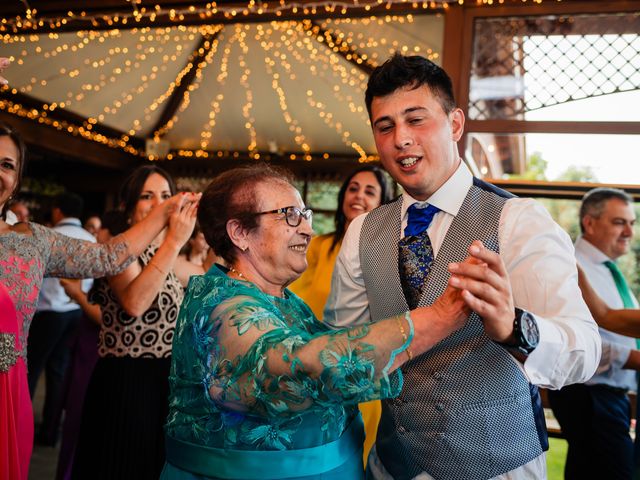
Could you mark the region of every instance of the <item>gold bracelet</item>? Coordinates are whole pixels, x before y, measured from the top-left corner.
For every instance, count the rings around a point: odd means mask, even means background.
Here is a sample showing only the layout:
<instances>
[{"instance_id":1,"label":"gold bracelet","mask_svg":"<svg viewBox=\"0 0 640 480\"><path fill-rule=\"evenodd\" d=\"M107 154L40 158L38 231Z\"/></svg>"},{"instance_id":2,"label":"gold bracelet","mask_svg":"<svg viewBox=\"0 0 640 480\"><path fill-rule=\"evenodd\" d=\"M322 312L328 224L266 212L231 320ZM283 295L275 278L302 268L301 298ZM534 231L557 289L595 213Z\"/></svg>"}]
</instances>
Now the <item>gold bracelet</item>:
<instances>
[{"instance_id":1,"label":"gold bracelet","mask_svg":"<svg viewBox=\"0 0 640 480\"><path fill-rule=\"evenodd\" d=\"M154 268L164 276L167 276L167 273L162 270L161 268L156 265L155 264L155 263L151 261L147 264Z\"/></svg>"},{"instance_id":2,"label":"gold bracelet","mask_svg":"<svg viewBox=\"0 0 640 480\"><path fill-rule=\"evenodd\" d=\"M406 343L408 338L403 325L402 324L402 318L406 318L406 314L404 315L405 316L401 315L395 317L397 323L401 334L403 339L403 345ZM413 356L411 351L410 350L407 345L406 351L408 358L409 361L412 360Z\"/></svg>"}]
</instances>

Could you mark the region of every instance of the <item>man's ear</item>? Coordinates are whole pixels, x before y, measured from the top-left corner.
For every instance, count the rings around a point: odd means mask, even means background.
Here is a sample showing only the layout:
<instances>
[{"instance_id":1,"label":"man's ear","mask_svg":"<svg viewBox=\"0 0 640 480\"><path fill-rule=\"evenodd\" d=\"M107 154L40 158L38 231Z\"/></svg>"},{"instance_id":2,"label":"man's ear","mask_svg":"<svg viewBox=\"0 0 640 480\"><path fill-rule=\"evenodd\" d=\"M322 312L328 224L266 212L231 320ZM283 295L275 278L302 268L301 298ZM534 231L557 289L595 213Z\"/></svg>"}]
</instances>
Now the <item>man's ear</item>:
<instances>
[{"instance_id":1,"label":"man's ear","mask_svg":"<svg viewBox=\"0 0 640 480\"><path fill-rule=\"evenodd\" d=\"M582 218L581 222L583 229L584 233L590 235L594 233L595 223L596 218L589 214L587 214Z\"/></svg>"},{"instance_id":2,"label":"man's ear","mask_svg":"<svg viewBox=\"0 0 640 480\"><path fill-rule=\"evenodd\" d=\"M462 136L464 132L464 128L465 120L464 114L460 108L455 108L449 115L451 123L452 133L452 138L454 142L458 142Z\"/></svg>"},{"instance_id":3,"label":"man's ear","mask_svg":"<svg viewBox=\"0 0 640 480\"><path fill-rule=\"evenodd\" d=\"M231 219L227 221L226 227L227 233L232 243L241 250L244 251L248 248L248 238L247 240L248 233L241 223L238 219Z\"/></svg>"}]
</instances>

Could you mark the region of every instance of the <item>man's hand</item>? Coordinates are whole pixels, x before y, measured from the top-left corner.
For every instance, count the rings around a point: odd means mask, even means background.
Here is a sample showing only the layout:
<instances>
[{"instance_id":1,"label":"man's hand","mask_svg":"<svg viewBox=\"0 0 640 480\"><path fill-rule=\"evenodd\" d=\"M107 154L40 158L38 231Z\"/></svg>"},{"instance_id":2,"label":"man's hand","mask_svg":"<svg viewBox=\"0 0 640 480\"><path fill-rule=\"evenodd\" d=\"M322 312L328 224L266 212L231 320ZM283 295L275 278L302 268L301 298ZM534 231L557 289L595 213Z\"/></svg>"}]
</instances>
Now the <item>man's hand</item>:
<instances>
[{"instance_id":1,"label":"man's hand","mask_svg":"<svg viewBox=\"0 0 640 480\"><path fill-rule=\"evenodd\" d=\"M515 315L515 310L510 281L503 262L498 254L488 249L479 241L474 241L469 248L469 255L478 262L469 262L451 263L448 268L451 274L450 285L462 289L462 296L468 307L482 317L487 335L495 341L503 343L516 343L513 334L513 326Z\"/></svg>"}]
</instances>

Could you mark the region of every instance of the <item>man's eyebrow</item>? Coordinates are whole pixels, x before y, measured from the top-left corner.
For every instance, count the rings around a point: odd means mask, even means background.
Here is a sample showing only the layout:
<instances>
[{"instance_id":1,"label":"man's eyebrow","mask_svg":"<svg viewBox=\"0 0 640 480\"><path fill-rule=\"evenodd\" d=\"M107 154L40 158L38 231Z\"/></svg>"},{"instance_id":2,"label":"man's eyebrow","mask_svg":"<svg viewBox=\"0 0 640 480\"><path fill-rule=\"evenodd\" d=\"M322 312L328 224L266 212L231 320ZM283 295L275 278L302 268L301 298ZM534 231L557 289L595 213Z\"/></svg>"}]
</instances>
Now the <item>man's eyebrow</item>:
<instances>
[{"instance_id":1,"label":"man's eyebrow","mask_svg":"<svg viewBox=\"0 0 640 480\"><path fill-rule=\"evenodd\" d=\"M413 107L409 107L402 112L403 115L417 111L424 110L426 110L426 108L421 106L411 106ZM384 116L377 119L373 122L373 126L375 126L379 123L385 121L390 121L392 117L388 116Z\"/></svg>"}]
</instances>

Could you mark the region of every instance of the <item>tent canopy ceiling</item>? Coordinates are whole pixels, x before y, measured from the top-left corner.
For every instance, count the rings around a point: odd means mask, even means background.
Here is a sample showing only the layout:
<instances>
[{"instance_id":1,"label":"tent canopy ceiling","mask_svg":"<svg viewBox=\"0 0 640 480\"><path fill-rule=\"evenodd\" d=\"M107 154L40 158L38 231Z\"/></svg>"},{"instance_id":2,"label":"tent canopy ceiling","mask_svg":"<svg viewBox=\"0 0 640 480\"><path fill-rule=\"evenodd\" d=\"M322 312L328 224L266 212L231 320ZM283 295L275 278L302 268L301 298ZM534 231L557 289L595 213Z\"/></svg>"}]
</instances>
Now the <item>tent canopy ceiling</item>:
<instances>
[{"instance_id":1,"label":"tent canopy ceiling","mask_svg":"<svg viewBox=\"0 0 640 480\"><path fill-rule=\"evenodd\" d=\"M31 143L46 143L49 149L100 165L129 164L170 148L169 158L237 159L242 158L319 159L319 163L375 159L375 149L363 97L368 74L394 52L423 55L440 64L442 57L445 11L458 8L458 0L415 2L400 0L197 2L186 0L105 0L90 2L75 0L7 0L1 4L3 45L1 55L13 57L14 63L6 73L11 85L0 89L0 119L19 123ZM581 5L607 3L582 0ZM504 0L516 6L522 1Z\"/></svg>"},{"instance_id":2,"label":"tent canopy ceiling","mask_svg":"<svg viewBox=\"0 0 640 480\"><path fill-rule=\"evenodd\" d=\"M171 147L170 157L187 156L262 158L266 155L303 158L373 159L375 149L363 96L369 72L396 51L426 56L440 63L444 23L442 13L427 10L427 15L391 15L375 17L310 19L187 26L181 25L23 34L5 33L2 54L14 60L6 75L11 83L1 91L3 110L26 117L81 137L108 144L124 153L142 158L146 156L145 139L161 140L159 148ZM42 16L87 2L28 2ZM104 9L114 8L118 2L99 2Z\"/></svg>"}]
</instances>

